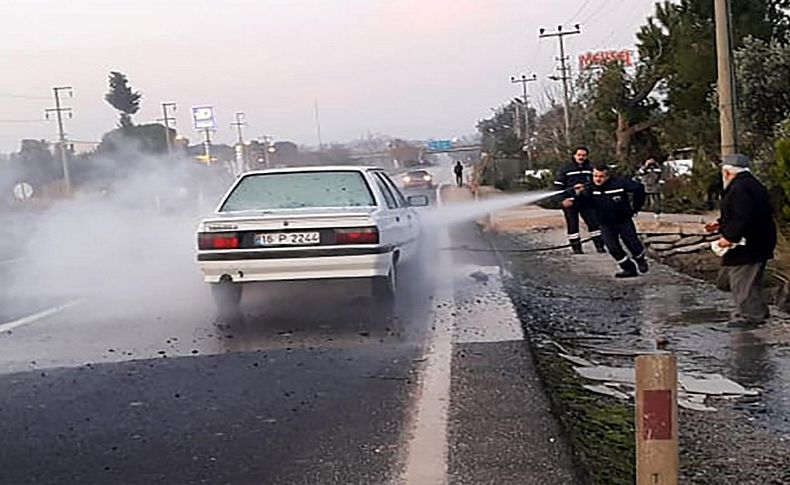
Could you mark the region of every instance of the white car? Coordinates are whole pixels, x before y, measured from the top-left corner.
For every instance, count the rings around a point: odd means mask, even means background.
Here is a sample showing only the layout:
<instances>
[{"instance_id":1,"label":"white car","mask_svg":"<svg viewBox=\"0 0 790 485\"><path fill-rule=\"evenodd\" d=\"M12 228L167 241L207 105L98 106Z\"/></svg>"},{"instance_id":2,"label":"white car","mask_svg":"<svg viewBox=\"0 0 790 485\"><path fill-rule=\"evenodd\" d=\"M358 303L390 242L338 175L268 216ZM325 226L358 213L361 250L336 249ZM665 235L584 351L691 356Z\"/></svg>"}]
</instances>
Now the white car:
<instances>
[{"instance_id":1,"label":"white car","mask_svg":"<svg viewBox=\"0 0 790 485\"><path fill-rule=\"evenodd\" d=\"M424 196L404 197L396 185L383 170L369 167L338 166L334 167L303 167L275 169L246 173L237 180L222 199L214 215L199 224L197 260L206 282L210 283L219 312L235 311L241 298L243 284L257 282L365 278L372 280L373 296L381 303L393 303L397 284L397 266L416 256L421 232L419 216L413 207L427 206L429 200Z\"/></svg>"}]
</instances>

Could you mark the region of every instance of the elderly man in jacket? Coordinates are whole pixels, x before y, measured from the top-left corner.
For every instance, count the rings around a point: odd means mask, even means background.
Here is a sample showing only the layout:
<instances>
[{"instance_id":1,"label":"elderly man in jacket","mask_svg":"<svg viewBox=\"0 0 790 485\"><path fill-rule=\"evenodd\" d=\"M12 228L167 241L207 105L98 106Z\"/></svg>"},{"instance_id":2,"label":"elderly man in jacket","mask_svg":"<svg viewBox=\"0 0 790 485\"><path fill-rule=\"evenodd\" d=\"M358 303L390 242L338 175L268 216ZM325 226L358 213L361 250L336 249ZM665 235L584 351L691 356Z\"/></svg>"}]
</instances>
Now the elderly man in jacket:
<instances>
[{"instance_id":1,"label":"elderly man in jacket","mask_svg":"<svg viewBox=\"0 0 790 485\"><path fill-rule=\"evenodd\" d=\"M721 250L726 250L722 257L722 277L728 284L735 306L731 325L751 325L763 323L769 317L769 308L763 297L763 280L767 261L773 258L777 236L769 194L765 187L750 173L748 157L738 154L723 157L721 168L724 190L720 206L720 217L718 221L707 225L706 229L710 232L719 232L721 237L716 244Z\"/></svg>"}]
</instances>

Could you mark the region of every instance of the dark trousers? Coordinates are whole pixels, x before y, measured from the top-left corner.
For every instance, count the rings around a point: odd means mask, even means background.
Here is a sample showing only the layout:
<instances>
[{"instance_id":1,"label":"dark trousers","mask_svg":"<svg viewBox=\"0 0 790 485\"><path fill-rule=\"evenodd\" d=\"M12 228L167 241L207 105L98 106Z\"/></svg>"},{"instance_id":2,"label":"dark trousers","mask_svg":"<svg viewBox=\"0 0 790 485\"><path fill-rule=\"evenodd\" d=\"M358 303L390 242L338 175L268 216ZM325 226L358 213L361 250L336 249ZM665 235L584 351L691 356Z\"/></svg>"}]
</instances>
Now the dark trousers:
<instances>
[{"instance_id":1,"label":"dark trousers","mask_svg":"<svg viewBox=\"0 0 790 485\"><path fill-rule=\"evenodd\" d=\"M647 206L651 209L657 214L661 214L661 210L662 194L660 193L646 193L647 201Z\"/></svg>"},{"instance_id":2,"label":"dark trousers","mask_svg":"<svg viewBox=\"0 0 790 485\"><path fill-rule=\"evenodd\" d=\"M763 296L763 284L766 262L760 262L751 264L723 267L719 277L725 280L719 284L720 288L726 285L731 292L735 309L732 314L733 320L743 320L753 323L762 323L769 315L769 308Z\"/></svg>"},{"instance_id":3,"label":"dark trousers","mask_svg":"<svg viewBox=\"0 0 790 485\"><path fill-rule=\"evenodd\" d=\"M629 258L621 244L621 239L635 260L644 257L644 247L639 239L635 225L631 218L626 221L612 224L605 224L601 225L602 236L609 253L619 265L625 263Z\"/></svg>"},{"instance_id":4,"label":"dark trousers","mask_svg":"<svg viewBox=\"0 0 790 485\"><path fill-rule=\"evenodd\" d=\"M463 174L461 173L457 173L455 174L457 186L460 187L463 185Z\"/></svg>"},{"instance_id":5,"label":"dark trousers","mask_svg":"<svg viewBox=\"0 0 790 485\"><path fill-rule=\"evenodd\" d=\"M580 208L573 206L569 208L563 208L567 228L568 240L573 243L581 240L579 224L580 215L584 221L589 231L591 237L601 236L601 233L595 212L592 208L583 206Z\"/></svg>"}]
</instances>

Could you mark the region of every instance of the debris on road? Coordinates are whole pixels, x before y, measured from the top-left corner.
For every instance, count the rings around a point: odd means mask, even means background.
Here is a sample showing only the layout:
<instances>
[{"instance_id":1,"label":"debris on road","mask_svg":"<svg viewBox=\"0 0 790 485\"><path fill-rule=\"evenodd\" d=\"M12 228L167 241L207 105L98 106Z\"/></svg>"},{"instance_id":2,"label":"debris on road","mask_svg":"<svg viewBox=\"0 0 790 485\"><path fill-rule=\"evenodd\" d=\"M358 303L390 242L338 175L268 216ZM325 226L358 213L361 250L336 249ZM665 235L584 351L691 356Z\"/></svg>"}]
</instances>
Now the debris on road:
<instances>
[{"instance_id":1,"label":"debris on road","mask_svg":"<svg viewBox=\"0 0 790 485\"><path fill-rule=\"evenodd\" d=\"M759 396L759 391L747 389L741 385L719 374L694 374L680 372L678 378L678 405L683 408L695 411L717 411L714 407L707 406L705 402L708 397L730 399L734 398ZM572 368L578 375L588 380L602 382L602 385L584 385L583 388L589 391L623 400L629 400L633 398L635 393L635 368L615 367L593 364L585 359L567 354L558 354L562 358L580 366ZM586 362L591 365L579 365Z\"/></svg>"}]
</instances>

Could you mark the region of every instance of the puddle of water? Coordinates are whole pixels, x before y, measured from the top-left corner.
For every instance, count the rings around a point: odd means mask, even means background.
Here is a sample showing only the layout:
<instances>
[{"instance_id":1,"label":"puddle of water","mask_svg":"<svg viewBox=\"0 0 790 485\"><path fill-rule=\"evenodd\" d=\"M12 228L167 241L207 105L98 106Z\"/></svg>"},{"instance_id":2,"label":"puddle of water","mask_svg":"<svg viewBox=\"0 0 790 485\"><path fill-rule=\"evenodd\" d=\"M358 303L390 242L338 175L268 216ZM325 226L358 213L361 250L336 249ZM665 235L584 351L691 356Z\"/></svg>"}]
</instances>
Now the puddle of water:
<instances>
[{"instance_id":1,"label":"puddle of water","mask_svg":"<svg viewBox=\"0 0 790 485\"><path fill-rule=\"evenodd\" d=\"M695 309L689 309L681 311L681 313L668 315L666 322L669 324L706 324L727 322L730 318L729 311L712 308L699 308Z\"/></svg>"}]
</instances>

